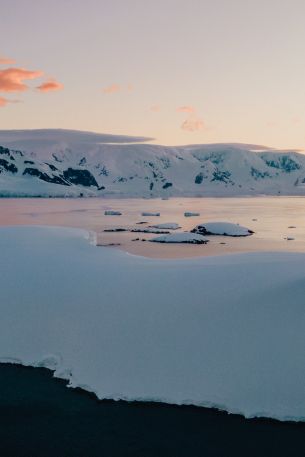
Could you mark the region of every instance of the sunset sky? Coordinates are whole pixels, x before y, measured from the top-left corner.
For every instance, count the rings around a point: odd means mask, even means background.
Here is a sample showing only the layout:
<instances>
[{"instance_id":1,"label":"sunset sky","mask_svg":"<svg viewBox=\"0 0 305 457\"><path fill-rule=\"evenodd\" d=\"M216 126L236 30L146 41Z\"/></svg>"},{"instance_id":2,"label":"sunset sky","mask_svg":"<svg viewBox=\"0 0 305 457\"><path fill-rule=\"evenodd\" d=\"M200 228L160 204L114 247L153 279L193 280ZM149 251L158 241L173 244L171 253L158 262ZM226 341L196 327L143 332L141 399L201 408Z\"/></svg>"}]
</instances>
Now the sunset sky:
<instances>
[{"instance_id":1,"label":"sunset sky","mask_svg":"<svg viewBox=\"0 0 305 457\"><path fill-rule=\"evenodd\" d=\"M281 148L305 148L305 0L153 0L1 0L0 87L0 129L48 128L67 128L128 135L140 135L155 138L156 143L173 145L193 143L240 142L259 144Z\"/></svg>"}]
</instances>

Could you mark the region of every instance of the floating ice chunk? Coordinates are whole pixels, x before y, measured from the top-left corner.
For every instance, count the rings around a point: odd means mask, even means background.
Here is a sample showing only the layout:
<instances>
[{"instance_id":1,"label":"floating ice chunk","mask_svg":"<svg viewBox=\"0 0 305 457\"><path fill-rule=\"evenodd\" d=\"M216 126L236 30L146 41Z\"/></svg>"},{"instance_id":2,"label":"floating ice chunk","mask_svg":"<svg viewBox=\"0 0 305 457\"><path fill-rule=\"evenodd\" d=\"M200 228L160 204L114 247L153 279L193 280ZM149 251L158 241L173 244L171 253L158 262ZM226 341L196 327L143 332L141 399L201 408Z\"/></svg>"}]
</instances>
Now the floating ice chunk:
<instances>
[{"instance_id":1,"label":"floating ice chunk","mask_svg":"<svg viewBox=\"0 0 305 457\"><path fill-rule=\"evenodd\" d=\"M145 217L150 216L160 216L160 212L142 212L141 215L143 216L147 216Z\"/></svg>"},{"instance_id":2,"label":"floating ice chunk","mask_svg":"<svg viewBox=\"0 0 305 457\"><path fill-rule=\"evenodd\" d=\"M161 223L163 224L158 224L150 226L153 228L160 229L164 229L175 230L181 228L178 223Z\"/></svg>"},{"instance_id":3,"label":"floating ice chunk","mask_svg":"<svg viewBox=\"0 0 305 457\"><path fill-rule=\"evenodd\" d=\"M107 210L104 212L104 215L109 216L120 216L123 214L119 211Z\"/></svg>"},{"instance_id":4,"label":"floating ice chunk","mask_svg":"<svg viewBox=\"0 0 305 457\"><path fill-rule=\"evenodd\" d=\"M200 213L196 212L185 212L184 215L186 217L191 217L200 216Z\"/></svg>"},{"instance_id":5,"label":"floating ice chunk","mask_svg":"<svg viewBox=\"0 0 305 457\"><path fill-rule=\"evenodd\" d=\"M115 228L111 228L102 230L105 232L125 232L130 230L127 228L117 227Z\"/></svg>"},{"instance_id":6,"label":"floating ice chunk","mask_svg":"<svg viewBox=\"0 0 305 457\"><path fill-rule=\"evenodd\" d=\"M195 234L187 232L184 232L180 233L173 233L168 235L164 235L156 238L151 239L150 241L154 242L163 243L178 243L199 244L206 244L209 240L199 234Z\"/></svg>"},{"instance_id":7,"label":"floating ice chunk","mask_svg":"<svg viewBox=\"0 0 305 457\"><path fill-rule=\"evenodd\" d=\"M239 237L248 236L254 233L253 231L249 229L238 224L231 223L225 222L212 222L208 223L204 223L200 224L194 228L191 232L204 235L219 235L226 236Z\"/></svg>"}]
</instances>

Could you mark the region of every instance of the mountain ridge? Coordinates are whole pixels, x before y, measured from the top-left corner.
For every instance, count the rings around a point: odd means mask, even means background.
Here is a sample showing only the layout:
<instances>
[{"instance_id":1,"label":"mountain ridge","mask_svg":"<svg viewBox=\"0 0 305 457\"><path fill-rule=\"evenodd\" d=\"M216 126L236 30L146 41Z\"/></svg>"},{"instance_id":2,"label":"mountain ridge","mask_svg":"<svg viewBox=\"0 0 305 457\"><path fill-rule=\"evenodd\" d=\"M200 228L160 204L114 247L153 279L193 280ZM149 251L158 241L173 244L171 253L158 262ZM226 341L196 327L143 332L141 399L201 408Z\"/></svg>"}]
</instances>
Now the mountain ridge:
<instances>
[{"instance_id":1,"label":"mountain ridge","mask_svg":"<svg viewBox=\"0 0 305 457\"><path fill-rule=\"evenodd\" d=\"M21 130L14 131L0 130L0 197L72 197L87 196L122 197L219 196L278 195L305 195L305 155L295 150L282 151L261 146L237 143L225 143L177 146L164 146L147 143L149 139L144 137L129 137L67 130L44 129L27 131Z\"/></svg>"}]
</instances>

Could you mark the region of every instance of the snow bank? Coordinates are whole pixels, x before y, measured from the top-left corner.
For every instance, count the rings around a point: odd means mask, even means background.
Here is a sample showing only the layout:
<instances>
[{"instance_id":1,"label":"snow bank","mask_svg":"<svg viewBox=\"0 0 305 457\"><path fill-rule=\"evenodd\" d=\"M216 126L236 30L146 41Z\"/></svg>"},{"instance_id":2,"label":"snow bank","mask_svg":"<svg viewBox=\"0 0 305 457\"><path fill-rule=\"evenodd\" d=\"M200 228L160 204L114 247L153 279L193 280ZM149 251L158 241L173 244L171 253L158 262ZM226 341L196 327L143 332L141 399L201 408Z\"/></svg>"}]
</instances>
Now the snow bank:
<instances>
[{"instance_id":1,"label":"snow bank","mask_svg":"<svg viewBox=\"0 0 305 457\"><path fill-rule=\"evenodd\" d=\"M150 226L150 227L160 229L164 229L175 230L181 228L178 223L161 223L163 224L158 224Z\"/></svg>"},{"instance_id":2,"label":"snow bank","mask_svg":"<svg viewBox=\"0 0 305 457\"><path fill-rule=\"evenodd\" d=\"M199 244L206 244L209 240L201 235L197 234L187 233L189 232L185 232L181 233L171 233L171 234L158 237L151 239L150 241L154 242L163 243L178 243Z\"/></svg>"},{"instance_id":3,"label":"snow bank","mask_svg":"<svg viewBox=\"0 0 305 457\"><path fill-rule=\"evenodd\" d=\"M160 260L131 256L119 251L92 246L85 238L86 233L80 230L36 227L7 227L0 229L0 291L0 357L2 361L14 361L36 366L43 365L55 369L55 375L70 379L70 386L80 386L96 393L99 398L138 400L155 400L179 404L183 403L217 407L248 416L267 416L282 419L305 420L305 367L304 358L305 336L304 301L305 291L304 270L305 254L265 253L231 255L184 260Z\"/></svg>"},{"instance_id":4,"label":"snow bank","mask_svg":"<svg viewBox=\"0 0 305 457\"><path fill-rule=\"evenodd\" d=\"M248 236L254 233L253 231L245 227L238 225L240 224L236 224L225 222L211 222L209 223L205 223L197 225L191 232L194 233L199 233L203 235L219 235L237 237Z\"/></svg>"}]
</instances>

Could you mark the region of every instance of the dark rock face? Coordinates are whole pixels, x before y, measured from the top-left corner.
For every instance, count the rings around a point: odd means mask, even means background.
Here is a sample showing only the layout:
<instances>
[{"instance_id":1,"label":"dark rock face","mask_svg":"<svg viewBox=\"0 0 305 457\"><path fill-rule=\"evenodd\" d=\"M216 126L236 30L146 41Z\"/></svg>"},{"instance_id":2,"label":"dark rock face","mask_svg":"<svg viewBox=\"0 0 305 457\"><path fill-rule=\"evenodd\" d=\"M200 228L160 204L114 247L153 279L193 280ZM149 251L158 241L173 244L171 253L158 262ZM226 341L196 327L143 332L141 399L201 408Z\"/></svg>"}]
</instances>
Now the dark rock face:
<instances>
[{"instance_id":1,"label":"dark rock face","mask_svg":"<svg viewBox=\"0 0 305 457\"><path fill-rule=\"evenodd\" d=\"M172 187L172 183L170 182L166 182L162 187L164 189L168 189L166 188Z\"/></svg>"},{"instance_id":2,"label":"dark rock face","mask_svg":"<svg viewBox=\"0 0 305 457\"><path fill-rule=\"evenodd\" d=\"M30 160L24 160L24 164L34 165L36 163Z\"/></svg>"},{"instance_id":3,"label":"dark rock face","mask_svg":"<svg viewBox=\"0 0 305 457\"><path fill-rule=\"evenodd\" d=\"M265 159L266 164L270 167L278 169L283 171L289 173L296 170L299 170L301 167L297 162L289 157L290 156L283 155L283 156L279 158L276 160L271 160Z\"/></svg>"},{"instance_id":4,"label":"dark rock face","mask_svg":"<svg viewBox=\"0 0 305 457\"><path fill-rule=\"evenodd\" d=\"M221 171L217 169L213 173L213 179L212 177L211 181L218 181L226 183L230 182L230 178L231 174L229 171Z\"/></svg>"},{"instance_id":5,"label":"dark rock face","mask_svg":"<svg viewBox=\"0 0 305 457\"><path fill-rule=\"evenodd\" d=\"M3 148L5 147L0 146L0 155L6 155L10 156L10 150L7 148Z\"/></svg>"},{"instance_id":6,"label":"dark rock face","mask_svg":"<svg viewBox=\"0 0 305 457\"><path fill-rule=\"evenodd\" d=\"M60 159L53 153L52 156L53 157L55 161L60 163L64 161Z\"/></svg>"},{"instance_id":7,"label":"dark rock face","mask_svg":"<svg viewBox=\"0 0 305 457\"><path fill-rule=\"evenodd\" d=\"M36 168L26 168L23 173L23 175L28 175L36 177L46 182L68 186L71 184L67 182L61 177L52 175L53 176L49 176L48 174L41 171Z\"/></svg>"},{"instance_id":8,"label":"dark rock face","mask_svg":"<svg viewBox=\"0 0 305 457\"><path fill-rule=\"evenodd\" d=\"M105 166L100 164L99 163L96 167L98 170L99 168L99 175L102 176L109 176L109 172Z\"/></svg>"},{"instance_id":9,"label":"dark rock face","mask_svg":"<svg viewBox=\"0 0 305 457\"><path fill-rule=\"evenodd\" d=\"M72 184L81 185L85 187L94 186L102 190L104 187L99 188L97 183L93 175L89 171L85 170L81 170L70 168L64 170L62 174L58 175L51 174L51 175L34 167L28 167L24 169L23 175L29 175L50 183L63 185L68 186ZM47 163L50 169L54 172L59 171L54 165ZM35 162L29 161L24 161L32 165Z\"/></svg>"},{"instance_id":10,"label":"dark rock face","mask_svg":"<svg viewBox=\"0 0 305 457\"><path fill-rule=\"evenodd\" d=\"M258 170L252 167L251 168L251 176L253 176L256 180L259 179L263 179L267 177L270 177L270 174L267 172L261 172Z\"/></svg>"},{"instance_id":11,"label":"dark rock face","mask_svg":"<svg viewBox=\"0 0 305 457\"><path fill-rule=\"evenodd\" d=\"M199 173L195 178L195 184L201 184L203 181L203 173Z\"/></svg>"},{"instance_id":12,"label":"dark rock face","mask_svg":"<svg viewBox=\"0 0 305 457\"><path fill-rule=\"evenodd\" d=\"M11 173L17 173L18 170L15 164L11 163L5 159L0 159L0 171L1 169L1 168Z\"/></svg>"},{"instance_id":13,"label":"dark rock face","mask_svg":"<svg viewBox=\"0 0 305 457\"><path fill-rule=\"evenodd\" d=\"M47 164L52 171L57 171L58 170L54 165L47 163L46 162L46 166Z\"/></svg>"},{"instance_id":14,"label":"dark rock face","mask_svg":"<svg viewBox=\"0 0 305 457\"><path fill-rule=\"evenodd\" d=\"M63 171L63 175L66 180L73 184L77 185L81 185L85 187L88 187L93 186L98 188L99 187L97 182L93 175L87 170L82 170L70 168L67 168L69 169Z\"/></svg>"}]
</instances>

